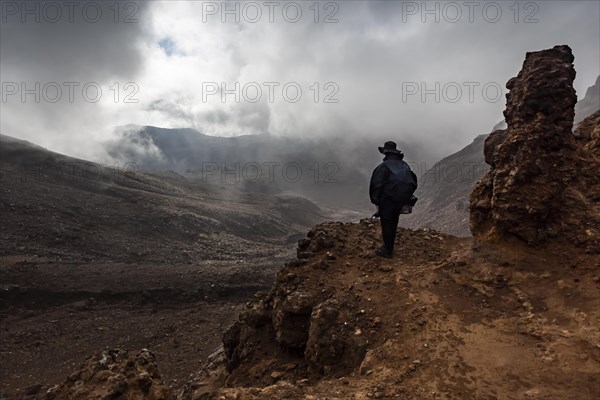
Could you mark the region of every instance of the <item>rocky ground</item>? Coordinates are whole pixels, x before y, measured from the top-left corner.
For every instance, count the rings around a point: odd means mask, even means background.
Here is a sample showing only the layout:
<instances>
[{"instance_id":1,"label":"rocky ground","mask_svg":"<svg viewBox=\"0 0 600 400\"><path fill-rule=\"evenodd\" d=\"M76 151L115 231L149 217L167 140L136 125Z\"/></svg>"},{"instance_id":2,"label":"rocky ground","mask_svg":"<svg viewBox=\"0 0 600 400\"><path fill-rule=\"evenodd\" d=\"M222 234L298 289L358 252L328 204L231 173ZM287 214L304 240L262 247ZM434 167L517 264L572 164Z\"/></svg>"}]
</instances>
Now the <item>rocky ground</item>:
<instances>
[{"instance_id":1,"label":"rocky ground","mask_svg":"<svg viewBox=\"0 0 600 400\"><path fill-rule=\"evenodd\" d=\"M278 282L270 294L260 296L243 311L238 322L224 336L225 368L201 372L180 394L180 399L199 399L216 387L211 398L222 399L392 399L594 399L600 395L600 339L598 297L600 264L597 256L565 252L561 249L537 251L517 246L499 262L491 262L488 256L472 253L470 239L460 239L430 231L401 230L395 260L373 258L372 252L379 245L378 224L366 220L358 224L324 224L312 230L306 242L301 242L298 260L290 262L278 273Z\"/></svg>"},{"instance_id":2,"label":"rocky ground","mask_svg":"<svg viewBox=\"0 0 600 400\"><path fill-rule=\"evenodd\" d=\"M197 368L192 377L174 385L168 378L170 365L157 354L151 369L160 369L149 379L139 368L125 374L126 366L137 362L137 351L147 343L132 348L109 368L101 360L115 356L115 351L96 354L59 386L38 388L38 399L112 398L133 399L372 399L596 399L600 393L600 360L599 257L562 248L533 249L523 244L514 244L512 252L493 262L488 254L472 253L470 238L457 238L432 231L400 229L394 260L377 258L372 255L380 240L378 222L364 220L359 223L326 223L315 227L299 245L297 257L282 268L271 291L259 293L241 310L237 322L224 332L222 348L203 362L194 356ZM162 330L163 323L156 323L146 329ZM205 345L197 338L184 346ZM181 334L184 330L179 324L171 335Z\"/></svg>"},{"instance_id":3,"label":"rocky ground","mask_svg":"<svg viewBox=\"0 0 600 400\"><path fill-rule=\"evenodd\" d=\"M252 259L252 266L241 260L233 264L218 261L179 265L157 265L50 263L37 260L3 264L0 279L5 285L0 293L1 342L2 366L0 370L3 396L9 398L23 391L33 393L39 386L59 382L74 369L89 355L103 348L152 349L161 364L166 384L176 386L187 378L219 343L222 333L236 315L241 305L257 291L272 286L276 269L274 265L283 255L274 254L272 259Z\"/></svg>"}]
</instances>

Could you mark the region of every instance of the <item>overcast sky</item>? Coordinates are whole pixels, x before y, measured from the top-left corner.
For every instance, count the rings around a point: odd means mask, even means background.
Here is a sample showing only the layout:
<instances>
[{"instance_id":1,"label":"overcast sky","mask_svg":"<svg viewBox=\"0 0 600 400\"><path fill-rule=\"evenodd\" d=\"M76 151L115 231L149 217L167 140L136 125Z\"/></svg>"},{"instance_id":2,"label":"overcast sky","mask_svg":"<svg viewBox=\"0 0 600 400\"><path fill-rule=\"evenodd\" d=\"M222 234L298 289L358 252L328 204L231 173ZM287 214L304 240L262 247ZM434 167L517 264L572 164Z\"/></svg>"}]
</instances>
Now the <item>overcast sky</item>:
<instances>
[{"instance_id":1,"label":"overcast sky","mask_svg":"<svg viewBox=\"0 0 600 400\"><path fill-rule=\"evenodd\" d=\"M102 2L79 1L70 6L61 1L50 3L2 1L0 64L2 87L1 132L69 155L103 161L102 142L114 135L114 127L130 124L151 125L170 128L191 127L207 134L228 136L254 133L314 137L336 135L348 138L383 136L428 147L430 157L438 158L460 149L501 120L505 102L505 82L519 72L526 53L568 43L573 49L577 74L575 85L580 99L600 72L600 3L596 1L478 2L408 2L392 1L296 2L204 2L200 1ZM227 90L222 99L221 85Z\"/></svg>"}]
</instances>

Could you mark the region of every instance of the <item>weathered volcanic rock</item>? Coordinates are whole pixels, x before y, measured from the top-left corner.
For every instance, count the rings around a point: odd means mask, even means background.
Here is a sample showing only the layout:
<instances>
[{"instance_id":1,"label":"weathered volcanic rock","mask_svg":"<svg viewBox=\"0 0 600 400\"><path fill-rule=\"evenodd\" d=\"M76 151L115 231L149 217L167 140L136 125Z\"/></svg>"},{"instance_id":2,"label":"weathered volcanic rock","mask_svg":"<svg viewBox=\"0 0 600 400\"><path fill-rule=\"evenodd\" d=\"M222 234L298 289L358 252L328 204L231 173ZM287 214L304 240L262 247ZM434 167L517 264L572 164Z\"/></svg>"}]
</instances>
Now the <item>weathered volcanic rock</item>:
<instances>
[{"instance_id":1,"label":"weathered volcanic rock","mask_svg":"<svg viewBox=\"0 0 600 400\"><path fill-rule=\"evenodd\" d=\"M366 352L365 344L367 339L355 336L353 326L347 322L352 320L351 315L356 313L355 299L339 299L344 292L338 293L320 281L310 281L327 275L325 271L327 263L335 263L338 256L344 255L346 234L342 223L329 222L316 226L298 244L298 254L301 259L289 263L279 272L276 284L269 294L260 294L247 304L237 320L223 335L225 363L228 372L227 385L233 385L247 381L269 383L281 376L289 377L309 371L318 375L338 373L346 373L359 365ZM371 225L364 223L362 227L372 229Z\"/></svg>"},{"instance_id":2,"label":"weathered volcanic rock","mask_svg":"<svg viewBox=\"0 0 600 400\"><path fill-rule=\"evenodd\" d=\"M471 229L477 243L514 237L533 245L541 245L553 240L560 240L590 248L598 244L598 231L595 223L598 219L598 155L583 141L577 141L572 132L576 95L572 85L575 75L571 50L568 46L556 46L549 50L527 53L522 69L517 76L508 81L507 107L504 113L508 125L507 129L493 132L485 142L485 161L493 167L478 183L471 194L470 204L471 210L470 221Z\"/></svg>"},{"instance_id":3,"label":"weathered volcanic rock","mask_svg":"<svg viewBox=\"0 0 600 400\"><path fill-rule=\"evenodd\" d=\"M344 321L349 320L348 310L335 299L329 299L314 308L311 316L309 333L305 353L305 358L314 372L334 375L338 371L347 371L360 364L366 352L365 343L360 338L348 332L345 328Z\"/></svg>"},{"instance_id":4,"label":"weathered volcanic rock","mask_svg":"<svg viewBox=\"0 0 600 400\"><path fill-rule=\"evenodd\" d=\"M314 297L307 293L300 291L287 294L278 289L279 294L275 296L273 307L273 326L275 330L277 342L286 349L303 351L308 339L308 333L310 317L315 303Z\"/></svg>"},{"instance_id":5,"label":"weathered volcanic rock","mask_svg":"<svg viewBox=\"0 0 600 400\"><path fill-rule=\"evenodd\" d=\"M174 398L169 388L163 384L155 362L154 354L144 348L134 358L125 351L119 350L108 350L87 359L81 369L71 374L63 384L49 390L42 399L49 400L53 399L68 400L82 399L93 400L126 399L137 400L169 400Z\"/></svg>"}]
</instances>

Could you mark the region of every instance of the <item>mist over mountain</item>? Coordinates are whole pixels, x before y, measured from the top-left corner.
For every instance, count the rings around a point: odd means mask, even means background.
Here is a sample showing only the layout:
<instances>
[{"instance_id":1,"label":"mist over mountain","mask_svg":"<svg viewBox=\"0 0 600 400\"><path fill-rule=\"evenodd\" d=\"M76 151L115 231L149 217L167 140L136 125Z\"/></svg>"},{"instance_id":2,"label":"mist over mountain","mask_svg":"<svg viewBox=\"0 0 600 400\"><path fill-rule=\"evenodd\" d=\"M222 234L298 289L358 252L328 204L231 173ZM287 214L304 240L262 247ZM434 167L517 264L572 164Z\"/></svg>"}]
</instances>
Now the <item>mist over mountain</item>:
<instances>
[{"instance_id":1,"label":"mist over mountain","mask_svg":"<svg viewBox=\"0 0 600 400\"><path fill-rule=\"evenodd\" d=\"M7 95L0 124L2 133L37 143L56 152L99 162L103 156L101 142L112 139L113 127L131 124L176 128L189 127L211 136L236 136L248 134L339 139L346 142L372 136L421 143L428 155L412 159L432 165L446 155L458 150L478 133L485 132L502 111L505 91L503 86L525 51L555 43L570 43L578 55L576 89L581 92L598 74L598 2L544 2L535 15L536 23L523 23L528 13L521 7L515 24L515 7L501 2L502 19L491 24L481 12L482 4L471 22L468 8L460 2L461 20L451 21L431 15L405 15L408 2L372 1L339 2L335 23L315 23L312 3L299 2L303 18L295 24L281 18L281 5L273 23L268 20L268 10L259 2L263 18L256 24L228 15L224 24L219 11L203 20L203 9L215 3L188 1L121 2L120 23L115 23L114 4L85 0L77 8L74 22L69 22L65 8L62 20L54 22L28 15L24 24L18 9L1 24L0 66L4 82L15 83L18 93ZM89 23L80 15L85 4L100 5L103 18L97 23ZM300 85L303 95L299 102L285 101L281 90L287 83ZM244 100L243 87L251 82L258 83L264 93L256 103ZM45 101L44 85L56 81L64 94L55 102ZM103 89L99 102L87 102L82 89L88 83ZM444 85L457 83L463 94L456 102L443 95ZM337 84L336 103L324 103L327 83ZM32 90L36 81L40 83L39 102L34 101L34 95L23 95L20 84ZM278 82L273 101L269 101L263 82ZM238 85L239 102L233 95L222 98L222 85L230 91ZM68 98L66 82L77 82L72 103ZM466 82L477 82L473 102L468 97ZM497 95L490 89L491 100L485 97L482 89L487 83L499 89ZM218 94L206 96L205 84L220 86ZM406 97L405 84L418 86L419 92ZM321 2L320 19L328 15L327 2ZM441 89L423 98L423 90L437 87ZM135 23L123 22L131 13ZM438 9L447 8L443 2L434 4ZM28 2L5 3L19 7ZM220 12L226 2L216 2ZM320 90L316 100L315 82ZM584 31L572 26L587 26Z\"/></svg>"},{"instance_id":2,"label":"mist over mountain","mask_svg":"<svg viewBox=\"0 0 600 400\"><path fill-rule=\"evenodd\" d=\"M307 197L326 207L368 212L372 209L368 197L368 185L371 172L383 157L376 148L391 138L367 138L347 140L341 137L317 139L265 135L245 135L233 137L219 137L206 135L192 129L167 129L149 126L131 126L121 128L119 138L106 144L107 155L119 163L133 162L144 171L156 171L173 170L189 179L242 188L246 190L276 193L281 192L293 192ZM395 138L417 174L432 164L431 153L422 147L413 143L405 143Z\"/></svg>"},{"instance_id":3,"label":"mist over mountain","mask_svg":"<svg viewBox=\"0 0 600 400\"><path fill-rule=\"evenodd\" d=\"M367 196L370 173L382 159L375 147L391 138L380 137L345 140L341 137L317 139L276 136L265 134L228 137L210 136L191 129L168 129L151 126L129 126L119 128L117 139L105 143L106 152L112 160L122 164L131 162L144 171L175 171L187 179L211 183L253 192L274 193L289 192L304 196L327 208L339 210L351 210L363 215L368 214L373 208ZM401 218L401 224L414 228L427 227L462 236L470 235L468 224L468 196L476 181L489 169L483 157L483 143L488 134L482 134L466 147L434 164L429 151L414 143L405 143L397 139L399 147L404 151L407 160L420 179L416 194L420 199L412 214ZM599 109L598 79L596 84L588 89L585 96L577 103L576 115L582 119ZM503 119L493 127L492 131L507 128Z\"/></svg>"},{"instance_id":4,"label":"mist over mountain","mask_svg":"<svg viewBox=\"0 0 600 400\"><path fill-rule=\"evenodd\" d=\"M209 182L188 180L173 172L144 173L132 164L108 166L66 156L50 151L34 144L0 134L2 166L2 226L10 235L3 234L0 238L3 255L11 252L42 255L56 254L68 259L87 260L92 258L123 262L132 259L149 262L163 260L184 260L190 257L190 251L199 258L227 256L228 251L215 252L211 247L213 231L229 237L232 243L266 242L285 243L288 236L299 233L328 215L303 197L278 194L249 193L234 187L226 190ZM61 220L58 224L49 223L52 218ZM155 241L162 243L157 246L150 246Z\"/></svg>"}]
</instances>

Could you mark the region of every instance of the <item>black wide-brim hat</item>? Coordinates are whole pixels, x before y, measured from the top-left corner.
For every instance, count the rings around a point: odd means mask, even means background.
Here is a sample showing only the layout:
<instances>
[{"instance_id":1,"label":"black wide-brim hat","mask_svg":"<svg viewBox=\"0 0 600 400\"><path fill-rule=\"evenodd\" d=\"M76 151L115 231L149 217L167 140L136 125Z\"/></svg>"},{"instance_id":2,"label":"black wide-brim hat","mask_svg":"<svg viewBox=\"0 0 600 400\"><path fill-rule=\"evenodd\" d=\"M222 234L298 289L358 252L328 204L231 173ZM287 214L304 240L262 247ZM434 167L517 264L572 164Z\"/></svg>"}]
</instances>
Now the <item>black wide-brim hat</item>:
<instances>
[{"instance_id":1,"label":"black wide-brim hat","mask_svg":"<svg viewBox=\"0 0 600 400\"><path fill-rule=\"evenodd\" d=\"M391 141L386 141L383 147L378 147L379 152L383 154L391 153L401 155L403 155L402 151L396 149L397 146L395 142Z\"/></svg>"}]
</instances>

